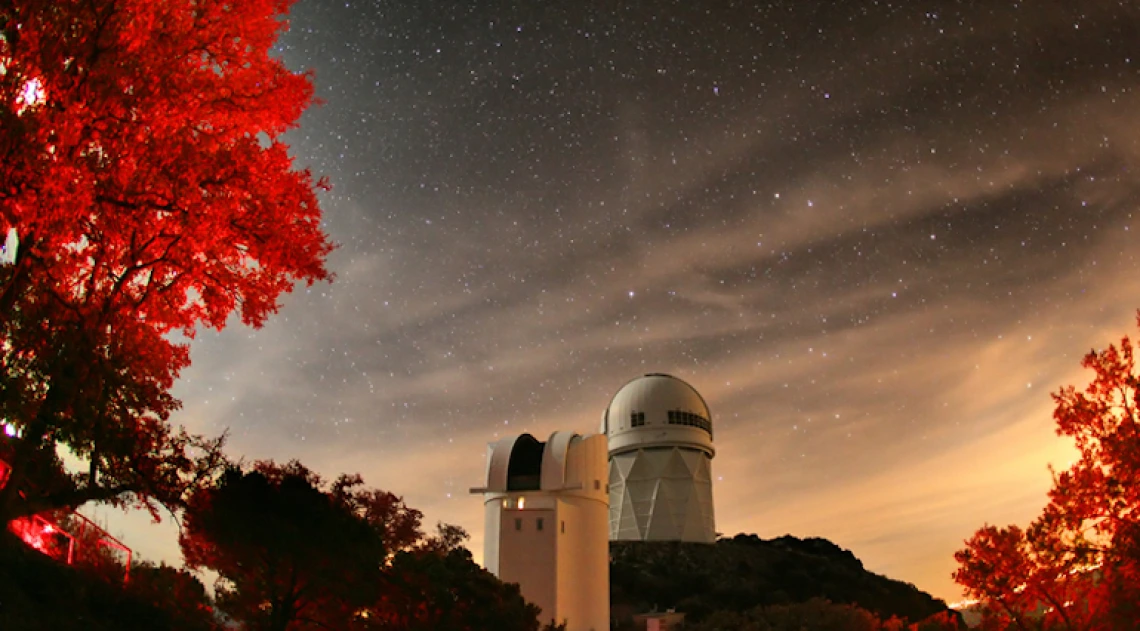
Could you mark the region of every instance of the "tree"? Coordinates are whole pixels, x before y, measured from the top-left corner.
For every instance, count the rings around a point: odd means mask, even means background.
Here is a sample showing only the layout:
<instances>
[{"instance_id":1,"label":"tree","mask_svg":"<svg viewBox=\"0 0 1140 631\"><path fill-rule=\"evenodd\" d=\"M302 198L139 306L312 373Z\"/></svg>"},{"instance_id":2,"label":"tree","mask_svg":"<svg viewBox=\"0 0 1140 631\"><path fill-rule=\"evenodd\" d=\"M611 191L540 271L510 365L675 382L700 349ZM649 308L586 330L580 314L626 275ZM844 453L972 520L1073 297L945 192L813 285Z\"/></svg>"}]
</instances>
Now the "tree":
<instances>
[{"instance_id":1,"label":"tree","mask_svg":"<svg viewBox=\"0 0 1140 631\"><path fill-rule=\"evenodd\" d=\"M756 607L746 612L717 611L701 622L686 626L697 631L800 631L807 628L816 631L901 631L908 627L895 616L884 622L873 614L854 605L836 604L822 598L813 598L800 603Z\"/></svg>"},{"instance_id":2,"label":"tree","mask_svg":"<svg viewBox=\"0 0 1140 631\"><path fill-rule=\"evenodd\" d=\"M162 564L158 565L148 562L140 562L131 567L131 579L126 586L128 593L137 599L148 604L166 617L161 622L164 628L181 631L211 631L222 626L215 622L212 602L200 580L188 571Z\"/></svg>"},{"instance_id":3,"label":"tree","mask_svg":"<svg viewBox=\"0 0 1140 631\"><path fill-rule=\"evenodd\" d=\"M215 590L219 607L251 629L270 631L312 627L345 628L360 609L375 601L386 555L382 531L361 517L353 498L360 478L344 476L329 487L315 474L296 461L283 466L263 461L247 472L234 468L223 475L217 486L197 492L188 503L180 542L188 567L212 569L220 575Z\"/></svg>"},{"instance_id":4,"label":"tree","mask_svg":"<svg viewBox=\"0 0 1140 631\"><path fill-rule=\"evenodd\" d=\"M358 619L359 630L382 631L465 631L469 629L494 629L504 631L538 631L540 609L523 598L517 584L505 584L475 563L466 549L459 547L444 551L440 548L429 547L397 553L388 571L385 589L380 599ZM552 623L543 629L560 629Z\"/></svg>"},{"instance_id":5,"label":"tree","mask_svg":"<svg viewBox=\"0 0 1140 631\"><path fill-rule=\"evenodd\" d=\"M955 556L960 564L954 578L967 588L969 595L984 602L983 621L989 628L1033 629L1039 619L1047 618L1049 623L1069 629L1080 628L1088 616L1082 594L1088 591L1088 576L1079 572L1070 559L1056 558L1047 545L1043 521L1026 531L1014 525L1001 529L988 525L979 530Z\"/></svg>"},{"instance_id":6,"label":"tree","mask_svg":"<svg viewBox=\"0 0 1140 631\"><path fill-rule=\"evenodd\" d=\"M86 568L61 564L25 545L11 533L0 531L0 629L48 629L55 631L211 631L224 629L223 625L216 623L203 587L191 574L168 567L139 564L132 567L130 581L124 585L121 572L115 577L107 577Z\"/></svg>"},{"instance_id":7,"label":"tree","mask_svg":"<svg viewBox=\"0 0 1140 631\"><path fill-rule=\"evenodd\" d=\"M407 507L399 496L365 487L359 475L343 475L329 485L297 461L282 465L262 461L246 471L234 468L223 475L216 486L200 490L190 500L180 541L188 566L215 570L220 576L215 588L219 608L252 630L280 631L319 628L385 631L500 629L507 631L538 631L538 608L524 600L517 585L505 584L473 562L470 553L461 545L468 535L458 526L439 524L435 535L427 536L420 530L420 511Z\"/></svg>"},{"instance_id":8,"label":"tree","mask_svg":"<svg viewBox=\"0 0 1140 631\"><path fill-rule=\"evenodd\" d=\"M386 491L375 489L362 489L354 493L350 492L343 493L343 501L348 502L367 523L381 534L389 557L401 551L410 549L422 543L423 535L421 528L422 512L406 505L402 498ZM355 486L364 484L358 476L342 478L342 483L348 482Z\"/></svg>"},{"instance_id":9,"label":"tree","mask_svg":"<svg viewBox=\"0 0 1140 631\"><path fill-rule=\"evenodd\" d=\"M426 539L421 546L422 549L435 552L439 554L446 554L452 551L463 548L463 544L470 537L466 530L459 526L437 522L436 534Z\"/></svg>"},{"instance_id":10,"label":"tree","mask_svg":"<svg viewBox=\"0 0 1140 631\"><path fill-rule=\"evenodd\" d=\"M909 627L913 631L958 631L967 627L958 612L944 611L930 616Z\"/></svg>"},{"instance_id":11,"label":"tree","mask_svg":"<svg viewBox=\"0 0 1140 631\"><path fill-rule=\"evenodd\" d=\"M291 0L57 0L5 0L0 3L0 199L0 231L15 247L0 265L0 414L19 434L8 454L12 467L9 484L0 491L0 523L47 508L76 506L91 500L141 504L155 511L160 504L178 503L192 487L218 469L220 444L170 427L167 420L180 403L168 393L180 370L189 364L188 346L171 336L192 337L199 324L221 329L235 311L247 325L260 326L294 284L329 278L323 263L331 247L322 229L312 174L294 167L281 138L312 100L311 76L291 72L268 53L282 29ZM65 488L43 493L28 482L29 469L63 445L90 462L87 472L72 475Z\"/></svg>"},{"instance_id":12,"label":"tree","mask_svg":"<svg viewBox=\"0 0 1140 631\"><path fill-rule=\"evenodd\" d=\"M987 525L966 542L966 547L955 555L960 565L954 576L970 597L979 599L987 609L988 623L994 628L1030 628L1039 622L1047 628L1080 629L1133 629L1140 621L1140 549L1137 536L1140 531L1140 379L1136 372L1132 341L1125 335L1120 344L1086 354L1081 365L1094 371L1094 378L1083 391L1067 385L1053 395L1058 435L1072 437L1081 456L1068 470L1055 475L1048 503L1041 516L1024 531L1015 526L1000 529Z\"/></svg>"}]
</instances>

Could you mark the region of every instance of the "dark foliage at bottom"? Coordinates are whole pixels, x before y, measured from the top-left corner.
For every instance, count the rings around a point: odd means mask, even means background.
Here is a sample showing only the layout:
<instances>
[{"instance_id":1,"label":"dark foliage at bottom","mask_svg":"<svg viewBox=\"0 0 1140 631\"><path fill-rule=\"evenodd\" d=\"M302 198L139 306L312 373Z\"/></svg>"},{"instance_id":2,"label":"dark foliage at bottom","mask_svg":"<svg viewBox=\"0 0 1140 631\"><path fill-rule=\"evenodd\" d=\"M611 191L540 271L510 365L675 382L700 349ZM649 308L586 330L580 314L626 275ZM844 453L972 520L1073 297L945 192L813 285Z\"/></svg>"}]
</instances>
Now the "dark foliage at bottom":
<instances>
[{"instance_id":1,"label":"dark foliage at bottom","mask_svg":"<svg viewBox=\"0 0 1140 631\"><path fill-rule=\"evenodd\" d=\"M203 631L213 628L210 612L185 604L173 609L168 602L158 602L176 594L177 590L160 588L161 583L169 582L166 569L173 575L178 572L167 568L142 567L138 575L126 586L95 571L63 565L29 547L6 531L0 531L0 629L27 631Z\"/></svg>"}]
</instances>

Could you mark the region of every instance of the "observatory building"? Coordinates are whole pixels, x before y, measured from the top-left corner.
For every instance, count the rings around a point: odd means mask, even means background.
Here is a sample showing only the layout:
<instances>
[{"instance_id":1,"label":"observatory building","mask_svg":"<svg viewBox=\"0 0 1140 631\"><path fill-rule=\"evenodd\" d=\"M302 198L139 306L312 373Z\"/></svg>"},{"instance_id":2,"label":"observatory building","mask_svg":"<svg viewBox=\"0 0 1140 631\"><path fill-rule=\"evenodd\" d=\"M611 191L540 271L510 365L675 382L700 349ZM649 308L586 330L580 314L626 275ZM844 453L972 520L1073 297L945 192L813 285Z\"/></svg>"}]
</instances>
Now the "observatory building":
<instances>
[{"instance_id":1,"label":"observatory building","mask_svg":"<svg viewBox=\"0 0 1140 631\"><path fill-rule=\"evenodd\" d=\"M542 608L541 620L567 623L568 631L602 631L609 628L609 540L715 542L710 463L714 455L711 416L707 405L695 388L675 377L654 372L628 382L616 393L602 417L601 434L586 436L559 430L543 443L528 433L489 443L485 486L470 490L483 496L485 510L484 561L486 568L504 582L518 583L523 597Z\"/></svg>"},{"instance_id":2,"label":"observatory building","mask_svg":"<svg viewBox=\"0 0 1140 631\"><path fill-rule=\"evenodd\" d=\"M609 629L609 576L606 475L607 437L600 435L584 436L559 430L544 443L527 434L489 443L486 485L471 492L483 494L485 509L485 567L502 581L518 583L524 597L542 608L541 621L567 622L568 631L601 631Z\"/></svg>"},{"instance_id":3,"label":"observatory building","mask_svg":"<svg viewBox=\"0 0 1140 631\"><path fill-rule=\"evenodd\" d=\"M705 401L695 389L683 380L665 374L651 373L630 381L618 391L603 414L601 430L608 438L609 466L609 540L666 540L714 543L716 538L711 483L711 461L714 455L711 415Z\"/></svg>"}]
</instances>

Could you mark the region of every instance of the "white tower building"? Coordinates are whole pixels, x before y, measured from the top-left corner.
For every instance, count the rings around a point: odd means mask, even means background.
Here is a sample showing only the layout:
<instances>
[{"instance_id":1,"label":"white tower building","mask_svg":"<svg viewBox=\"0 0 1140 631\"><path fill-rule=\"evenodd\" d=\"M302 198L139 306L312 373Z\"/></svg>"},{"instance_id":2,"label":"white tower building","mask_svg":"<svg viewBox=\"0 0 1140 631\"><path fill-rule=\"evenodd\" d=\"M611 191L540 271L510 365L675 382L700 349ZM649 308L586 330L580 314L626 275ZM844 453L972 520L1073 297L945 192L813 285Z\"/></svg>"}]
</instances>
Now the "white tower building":
<instances>
[{"instance_id":1,"label":"white tower building","mask_svg":"<svg viewBox=\"0 0 1140 631\"><path fill-rule=\"evenodd\" d=\"M485 509L485 566L503 582L517 582L524 597L542 608L541 621L568 622L568 631L600 631L609 630L608 496L605 488L607 440L602 434L585 437L569 432L555 432L544 444L528 434L489 443L486 486L471 491L483 494Z\"/></svg>"},{"instance_id":2,"label":"white tower building","mask_svg":"<svg viewBox=\"0 0 1140 631\"><path fill-rule=\"evenodd\" d=\"M712 421L708 406L698 392L686 382L670 375L654 373L630 381L617 392L603 415L601 430L608 438L609 462L609 531L611 540L670 540L714 543L716 538L711 483L711 461L715 453L712 438Z\"/></svg>"}]
</instances>

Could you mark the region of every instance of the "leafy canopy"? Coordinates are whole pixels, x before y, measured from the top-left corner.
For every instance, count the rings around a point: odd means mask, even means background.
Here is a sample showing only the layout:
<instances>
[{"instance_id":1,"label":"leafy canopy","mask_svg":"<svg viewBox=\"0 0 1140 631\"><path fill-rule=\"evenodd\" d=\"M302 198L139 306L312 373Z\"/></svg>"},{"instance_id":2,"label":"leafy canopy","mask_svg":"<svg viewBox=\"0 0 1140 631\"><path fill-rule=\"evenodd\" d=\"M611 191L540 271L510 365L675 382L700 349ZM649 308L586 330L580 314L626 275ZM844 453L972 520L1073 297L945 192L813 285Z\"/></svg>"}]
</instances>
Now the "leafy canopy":
<instances>
[{"instance_id":1,"label":"leafy canopy","mask_svg":"<svg viewBox=\"0 0 1140 631\"><path fill-rule=\"evenodd\" d=\"M220 575L215 591L219 606L234 618L254 629L283 630L299 622L321 623L333 628L344 628L356 610L368 604L382 578L382 565L386 557L383 527L378 528L361 516L359 478L343 476L329 487L317 475L296 461L283 465L263 461L249 471L232 469L222 476L217 486L197 492L189 502L180 541L187 565L193 568L209 568Z\"/></svg>"},{"instance_id":2,"label":"leafy canopy","mask_svg":"<svg viewBox=\"0 0 1140 631\"><path fill-rule=\"evenodd\" d=\"M283 465L261 461L248 470L230 469L215 486L198 491L190 500L180 542L188 566L215 570L220 576L215 588L220 609L252 630L284 631L288 629L429 630L500 629L504 631L538 631L538 608L523 599L517 585L506 585L473 562L470 553L459 545L468 536L461 528L440 524L436 536L426 537L420 527L421 512L406 506L401 498L386 492L365 488L360 477L343 475L330 484L296 461Z\"/></svg>"},{"instance_id":3,"label":"leafy canopy","mask_svg":"<svg viewBox=\"0 0 1140 631\"><path fill-rule=\"evenodd\" d=\"M1081 364L1095 374L1083 391L1068 385L1053 395L1058 435L1072 437L1081 457L1067 470L1055 475L1047 506L1029 528L983 526L955 556L960 565L954 577L970 597L981 601L989 628L1046 628L1090 630L1136 628L1140 623L1140 456L1140 380L1136 370L1133 342L1126 336L1116 345L1086 354Z\"/></svg>"},{"instance_id":4,"label":"leafy canopy","mask_svg":"<svg viewBox=\"0 0 1140 631\"><path fill-rule=\"evenodd\" d=\"M310 75L291 72L271 54L290 0L58 0L6 0L0 8L0 235L17 235L19 247L0 264L0 414L20 435L5 455L13 464L11 483L0 494L0 522L37 510L98 500L140 503L150 508L180 501L188 487L216 468L219 444L172 429L166 421L179 404L168 392L190 360L186 344L172 340L172 332L191 337L199 324L221 329L235 312L245 324L260 326L298 280L309 283L330 277L323 264L332 247L324 234L312 174L294 167L281 137L314 99ZM29 464L63 444L92 464L58 493L40 493L28 479Z\"/></svg>"}]
</instances>

